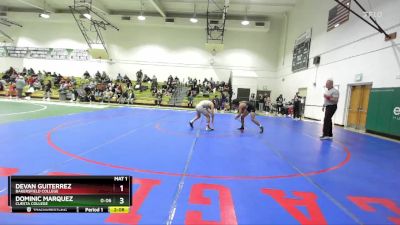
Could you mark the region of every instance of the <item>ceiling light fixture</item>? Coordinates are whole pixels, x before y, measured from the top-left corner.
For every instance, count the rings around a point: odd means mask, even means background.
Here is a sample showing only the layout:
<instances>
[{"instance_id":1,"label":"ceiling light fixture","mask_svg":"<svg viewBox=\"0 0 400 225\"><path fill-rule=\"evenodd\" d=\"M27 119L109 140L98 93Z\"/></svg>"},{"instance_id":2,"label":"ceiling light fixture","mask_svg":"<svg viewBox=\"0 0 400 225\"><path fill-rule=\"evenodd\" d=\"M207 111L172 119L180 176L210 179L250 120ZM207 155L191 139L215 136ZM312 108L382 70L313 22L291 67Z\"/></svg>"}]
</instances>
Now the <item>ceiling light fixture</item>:
<instances>
[{"instance_id":1,"label":"ceiling light fixture","mask_svg":"<svg viewBox=\"0 0 400 225\"><path fill-rule=\"evenodd\" d=\"M46 1L44 1L43 4L43 12L39 14L39 17L46 19L49 19L50 18L50 14L46 11Z\"/></svg>"},{"instance_id":2,"label":"ceiling light fixture","mask_svg":"<svg viewBox=\"0 0 400 225\"><path fill-rule=\"evenodd\" d=\"M41 13L40 12L39 17L46 19L49 19L50 17L51 16L47 13Z\"/></svg>"},{"instance_id":3,"label":"ceiling light fixture","mask_svg":"<svg viewBox=\"0 0 400 225\"><path fill-rule=\"evenodd\" d=\"M146 17L142 14L144 14L143 11L143 5L142 0L140 2L141 6L141 10L140 15L136 18L138 18L138 20L142 21L146 20Z\"/></svg>"},{"instance_id":4,"label":"ceiling light fixture","mask_svg":"<svg viewBox=\"0 0 400 225\"><path fill-rule=\"evenodd\" d=\"M91 20L92 17L91 17L90 13L84 13L83 16L89 20Z\"/></svg>"},{"instance_id":5,"label":"ceiling light fixture","mask_svg":"<svg viewBox=\"0 0 400 225\"><path fill-rule=\"evenodd\" d=\"M190 18L190 22L193 23L197 23L198 21L198 19L196 17L196 3L194 3L194 12L192 18Z\"/></svg>"},{"instance_id":6,"label":"ceiling light fixture","mask_svg":"<svg viewBox=\"0 0 400 225\"><path fill-rule=\"evenodd\" d=\"M246 19L242 21L241 20L241 24L244 26L246 26L250 24L250 22Z\"/></svg>"},{"instance_id":7,"label":"ceiling light fixture","mask_svg":"<svg viewBox=\"0 0 400 225\"><path fill-rule=\"evenodd\" d=\"M245 11L245 16L244 20L241 21L241 24L244 26L246 26L250 24L250 22L247 18L247 9L248 11L247 7L247 5Z\"/></svg>"}]
</instances>

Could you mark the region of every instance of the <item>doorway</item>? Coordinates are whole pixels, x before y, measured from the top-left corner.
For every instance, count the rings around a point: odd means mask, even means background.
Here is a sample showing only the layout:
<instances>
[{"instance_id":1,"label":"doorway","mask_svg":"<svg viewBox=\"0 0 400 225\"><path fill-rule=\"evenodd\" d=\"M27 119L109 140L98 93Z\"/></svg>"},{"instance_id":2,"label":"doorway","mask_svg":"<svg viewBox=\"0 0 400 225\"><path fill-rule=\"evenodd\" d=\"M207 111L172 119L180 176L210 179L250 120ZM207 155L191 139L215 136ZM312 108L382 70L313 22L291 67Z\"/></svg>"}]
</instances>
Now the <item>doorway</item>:
<instances>
[{"instance_id":1,"label":"doorway","mask_svg":"<svg viewBox=\"0 0 400 225\"><path fill-rule=\"evenodd\" d=\"M250 93L250 89L248 88L238 88L237 91L237 99L240 101L249 101Z\"/></svg>"},{"instance_id":2,"label":"doorway","mask_svg":"<svg viewBox=\"0 0 400 225\"><path fill-rule=\"evenodd\" d=\"M368 84L364 85L350 86L350 100L348 108L347 127L353 128L359 130L365 130L366 122L368 107L370 93L372 86L371 84Z\"/></svg>"}]
</instances>

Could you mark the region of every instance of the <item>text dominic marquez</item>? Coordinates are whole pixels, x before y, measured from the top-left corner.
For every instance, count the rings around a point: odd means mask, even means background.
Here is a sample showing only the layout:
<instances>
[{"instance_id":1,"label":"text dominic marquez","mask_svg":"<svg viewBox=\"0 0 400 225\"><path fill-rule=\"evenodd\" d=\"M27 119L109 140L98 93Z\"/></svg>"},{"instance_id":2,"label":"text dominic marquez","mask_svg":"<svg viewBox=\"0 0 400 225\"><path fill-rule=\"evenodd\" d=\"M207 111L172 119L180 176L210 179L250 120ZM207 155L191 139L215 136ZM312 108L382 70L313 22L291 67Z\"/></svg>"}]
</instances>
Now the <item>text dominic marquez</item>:
<instances>
[{"instance_id":1,"label":"text dominic marquez","mask_svg":"<svg viewBox=\"0 0 400 225\"><path fill-rule=\"evenodd\" d=\"M55 184L51 184L47 183L45 184L40 183L36 184L15 184L15 194L54 194L59 193L59 190L70 190L72 185L67 183ZM15 196L15 205L48 205L49 202L73 202L73 196L64 195L60 196L54 195L48 195L42 196Z\"/></svg>"}]
</instances>

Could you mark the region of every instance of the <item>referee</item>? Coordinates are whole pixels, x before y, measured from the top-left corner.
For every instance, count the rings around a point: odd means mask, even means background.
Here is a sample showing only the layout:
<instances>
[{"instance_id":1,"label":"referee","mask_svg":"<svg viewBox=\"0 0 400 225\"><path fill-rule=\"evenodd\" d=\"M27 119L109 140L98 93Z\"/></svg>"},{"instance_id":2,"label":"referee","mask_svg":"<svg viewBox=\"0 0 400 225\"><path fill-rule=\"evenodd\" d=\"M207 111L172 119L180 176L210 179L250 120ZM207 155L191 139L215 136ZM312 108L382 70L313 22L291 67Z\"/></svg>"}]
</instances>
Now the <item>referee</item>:
<instances>
[{"instance_id":1,"label":"referee","mask_svg":"<svg viewBox=\"0 0 400 225\"><path fill-rule=\"evenodd\" d=\"M326 82L326 86L327 90L324 95L324 105L322 110L326 112L325 113L323 128L323 135L319 138L322 140L333 139L332 128L332 118L337 109L337 105L339 97L339 92L338 90L334 88L332 79L328 79Z\"/></svg>"}]
</instances>

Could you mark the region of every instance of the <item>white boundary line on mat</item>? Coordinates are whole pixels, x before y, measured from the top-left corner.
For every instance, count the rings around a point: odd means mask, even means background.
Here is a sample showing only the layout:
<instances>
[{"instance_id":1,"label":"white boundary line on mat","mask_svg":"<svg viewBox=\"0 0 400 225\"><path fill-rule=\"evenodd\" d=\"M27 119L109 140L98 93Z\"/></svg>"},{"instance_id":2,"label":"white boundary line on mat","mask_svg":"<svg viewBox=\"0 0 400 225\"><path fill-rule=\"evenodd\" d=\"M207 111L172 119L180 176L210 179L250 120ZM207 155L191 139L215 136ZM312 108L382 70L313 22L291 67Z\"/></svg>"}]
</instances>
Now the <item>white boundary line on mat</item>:
<instances>
[{"instance_id":1,"label":"white boundary line on mat","mask_svg":"<svg viewBox=\"0 0 400 225\"><path fill-rule=\"evenodd\" d=\"M42 108L34 110L19 112L14 113L0 114L0 117L6 116L19 115L24 114L33 113L45 110L47 109L47 106L39 104L31 103L26 101L22 101L0 100L0 101L5 102L10 102L23 103L39 106Z\"/></svg>"}]
</instances>

